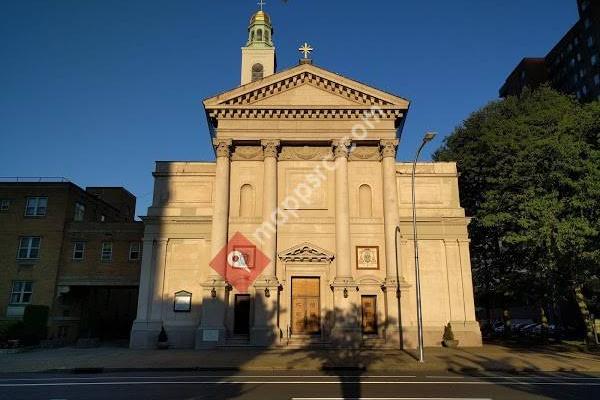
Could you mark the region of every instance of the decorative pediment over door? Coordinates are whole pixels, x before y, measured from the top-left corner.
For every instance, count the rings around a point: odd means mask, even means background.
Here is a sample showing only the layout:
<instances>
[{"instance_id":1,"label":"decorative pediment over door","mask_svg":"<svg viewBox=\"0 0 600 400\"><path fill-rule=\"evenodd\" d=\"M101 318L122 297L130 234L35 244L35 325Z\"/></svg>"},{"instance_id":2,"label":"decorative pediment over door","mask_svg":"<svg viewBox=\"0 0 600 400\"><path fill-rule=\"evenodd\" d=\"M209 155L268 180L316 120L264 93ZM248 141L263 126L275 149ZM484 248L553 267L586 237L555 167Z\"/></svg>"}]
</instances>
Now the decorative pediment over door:
<instances>
[{"instance_id":1,"label":"decorative pediment over door","mask_svg":"<svg viewBox=\"0 0 600 400\"><path fill-rule=\"evenodd\" d=\"M281 252L278 255L281 260L285 262L308 262L329 263L334 259L334 255L326 250L307 242L305 242Z\"/></svg>"}]
</instances>

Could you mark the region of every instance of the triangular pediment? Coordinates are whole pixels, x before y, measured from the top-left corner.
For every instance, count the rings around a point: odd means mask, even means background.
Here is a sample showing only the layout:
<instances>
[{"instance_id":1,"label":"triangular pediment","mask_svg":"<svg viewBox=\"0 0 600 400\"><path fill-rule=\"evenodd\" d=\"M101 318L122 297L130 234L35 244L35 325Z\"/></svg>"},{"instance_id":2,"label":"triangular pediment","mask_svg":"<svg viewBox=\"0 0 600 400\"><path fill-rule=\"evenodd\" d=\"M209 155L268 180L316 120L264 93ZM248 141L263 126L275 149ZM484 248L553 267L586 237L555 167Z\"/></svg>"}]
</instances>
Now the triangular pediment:
<instances>
[{"instance_id":1,"label":"triangular pediment","mask_svg":"<svg viewBox=\"0 0 600 400\"><path fill-rule=\"evenodd\" d=\"M258 100L251 103L252 106L287 106L285 105L326 107L331 106L351 106L364 105L361 102L324 89L308 82L304 82L287 90L278 93Z\"/></svg>"},{"instance_id":2,"label":"triangular pediment","mask_svg":"<svg viewBox=\"0 0 600 400\"><path fill-rule=\"evenodd\" d=\"M305 242L279 253L278 255L281 260L287 262L331 262L335 258L333 254L319 247L307 242Z\"/></svg>"},{"instance_id":3,"label":"triangular pediment","mask_svg":"<svg viewBox=\"0 0 600 400\"><path fill-rule=\"evenodd\" d=\"M205 100L204 105L207 110L229 108L320 108L343 107L368 108L373 106L404 111L409 108L409 101L405 99L377 89L310 64L302 64L297 66L223 93Z\"/></svg>"}]
</instances>

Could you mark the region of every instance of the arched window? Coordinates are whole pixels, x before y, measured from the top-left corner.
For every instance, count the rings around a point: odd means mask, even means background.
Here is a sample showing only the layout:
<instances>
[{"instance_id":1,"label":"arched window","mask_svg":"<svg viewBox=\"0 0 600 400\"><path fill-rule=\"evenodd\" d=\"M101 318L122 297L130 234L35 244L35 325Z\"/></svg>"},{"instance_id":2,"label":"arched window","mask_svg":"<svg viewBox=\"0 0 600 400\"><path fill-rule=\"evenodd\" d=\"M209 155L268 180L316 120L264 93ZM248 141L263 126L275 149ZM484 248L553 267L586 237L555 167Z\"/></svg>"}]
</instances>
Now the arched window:
<instances>
[{"instance_id":1,"label":"arched window","mask_svg":"<svg viewBox=\"0 0 600 400\"><path fill-rule=\"evenodd\" d=\"M252 66L252 81L255 81L263 78L264 70L263 65L259 63L257 63Z\"/></svg>"},{"instance_id":2,"label":"arched window","mask_svg":"<svg viewBox=\"0 0 600 400\"><path fill-rule=\"evenodd\" d=\"M254 30L252 30L250 36L250 41L252 42L254 40L254 36L255 36Z\"/></svg>"},{"instance_id":3,"label":"arched window","mask_svg":"<svg viewBox=\"0 0 600 400\"><path fill-rule=\"evenodd\" d=\"M254 212L255 199L254 198L254 191L253 187L249 184L243 184L240 190L240 201L239 216L244 217L249 217L253 216Z\"/></svg>"},{"instance_id":4,"label":"arched window","mask_svg":"<svg viewBox=\"0 0 600 400\"><path fill-rule=\"evenodd\" d=\"M269 31L267 30L265 30L265 41L267 41L268 43L269 39Z\"/></svg>"},{"instance_id":5,"label":"arched window","mask_svg":"<svg viewBox=\"0 0 600 400\"><path fill-rule=\"evenodd\" d=\"M368 218L372 217L372 191L370 185L364 184L359 187L359 217L364 218Z\"/></svg>"},{"instance_id":6,"label":"arched window","mask_svg":"<svg viewBox=\"0 0 600 400\"><path fill-rule=\"evenodd\" d=\"M257 39L258 41L262 41L263 40L262 29L258 29L257 32Z\"/></svg>"}]
</instances>

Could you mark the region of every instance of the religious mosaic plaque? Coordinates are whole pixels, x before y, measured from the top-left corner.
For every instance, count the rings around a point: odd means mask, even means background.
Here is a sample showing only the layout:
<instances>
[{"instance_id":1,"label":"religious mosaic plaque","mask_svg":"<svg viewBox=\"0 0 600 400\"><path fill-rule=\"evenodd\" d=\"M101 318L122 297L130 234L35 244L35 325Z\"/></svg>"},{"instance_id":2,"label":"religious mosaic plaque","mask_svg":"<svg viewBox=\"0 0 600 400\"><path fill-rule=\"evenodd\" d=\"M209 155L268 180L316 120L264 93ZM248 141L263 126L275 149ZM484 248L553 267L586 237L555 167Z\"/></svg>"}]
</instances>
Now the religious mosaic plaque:
<instances>
[{"instance_id":1,"label":"religious mosaic plaque","mask_svg":"<svg viewBox=\"0 0 600 400\"><path fill-rule=\"evenodd\" d=\"M357 246L356 251L357 269L362 269L375 270L379 269L379 246Z\"/></svg>"}]
</instances>

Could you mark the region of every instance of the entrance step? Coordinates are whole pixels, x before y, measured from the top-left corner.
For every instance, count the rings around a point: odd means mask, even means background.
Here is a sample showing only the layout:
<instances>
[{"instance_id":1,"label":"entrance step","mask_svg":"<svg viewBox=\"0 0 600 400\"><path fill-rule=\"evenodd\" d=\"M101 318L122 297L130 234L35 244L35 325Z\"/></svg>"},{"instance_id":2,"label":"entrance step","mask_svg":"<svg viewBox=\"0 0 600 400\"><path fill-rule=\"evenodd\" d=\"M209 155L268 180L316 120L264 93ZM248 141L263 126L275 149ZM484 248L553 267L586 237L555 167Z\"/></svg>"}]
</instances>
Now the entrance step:
<instances>
[{"instance_id":1,"label":"entrance step","mask_svg":"<svg viewBox=\"0 0 600 400\"><path fill-rule=\"evenodd\" d=\"M378 337L363 337L362 343L362 347L365 348L382 348L386 347L386 344L385 339Z\"/></svg>"},{"instance_id":2,"label":"entrance step","mask_svg":"<svg viewBox=\"0 0 600 400\"><path fill-rule=\"evenodd\" d=\"M226 337L225 343L217 346L219 347L247 347L251 346L249 338L249 335L234 335L234 336L227 338Z\"/></svg>"},{"instance_id":3,"label":"entrance step","mask_svg":"<svg viewBox=\"0 0 600 400\"><path fill-rule=\"evenodd\" d=\"M320 336L309 336L300 335L298 336L293 336L286 341L284 338L283 344L287 344L287 347L294 348L323 348L330 347L331 343L327 341L323 341Z\"/></svg>"}]
</instances>

